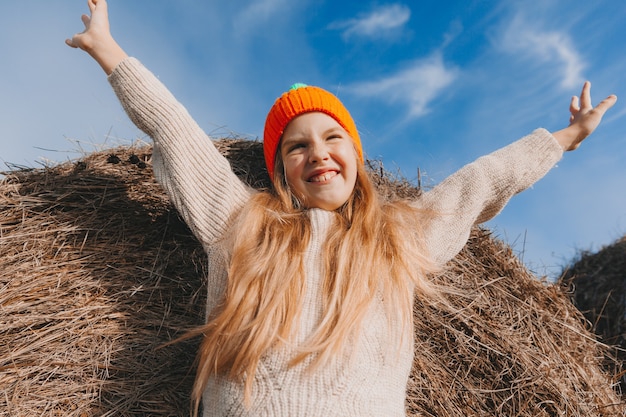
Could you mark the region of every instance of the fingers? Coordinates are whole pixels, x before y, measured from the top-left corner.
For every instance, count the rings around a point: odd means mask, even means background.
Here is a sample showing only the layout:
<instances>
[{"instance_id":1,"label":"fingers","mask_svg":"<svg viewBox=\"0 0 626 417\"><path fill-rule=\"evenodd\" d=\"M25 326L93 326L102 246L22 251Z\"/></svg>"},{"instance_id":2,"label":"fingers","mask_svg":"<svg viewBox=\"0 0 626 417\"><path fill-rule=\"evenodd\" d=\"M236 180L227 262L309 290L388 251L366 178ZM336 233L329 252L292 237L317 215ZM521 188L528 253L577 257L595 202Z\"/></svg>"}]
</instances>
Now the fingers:
<instances>
[{"instance_id":1,"label":"fingers","mask_svg":"<svg viewBox=\"0 0 626 417\"><path fill-rule=\"evenodd\" d=\"M103 9L107 7L107 4L105 0L88 0L88 4L91 12L93 13L96 8L97 7Z\"/></svg>"},{"instance_id":2,"label":"fingers","mask_svg":"<svg viewBox=\"0 0 626 417\"><path fill-rule=\"evenodd\" d=\"M595 108L596 111L602 115L615 104L617 100L617 96L613 95L610 95L599 103Z\"/></svg>"},{"instance_id":3,"label":"fingers","mask_svg":"<svg viewBox=\"0 0 626 417\"><path fill-rule=\"evenodd\" d=\"M83 33L88 29L91 21L90 17L84 14L80 17L84 25L85 29L82 33L78 33L71 38L66 39L65 41L66 45L67 45L73 48L79 48L80 46L75 40Z\"/></svg>"},{"instance_id":4,"label":"fingers","mask_svg":"<svg viewBox=\"0 0 626 417\"><path fill-rule=\"evenodd\" d=\"M572 115L576 113L580 110L579 103L579 99L577 96L573 96L571 99L569 108L570 112Z\"/></svg>"},{"instance_id":5,"label":"fingers","mask_svg":"<svg viewBox=\"0 0 626 417\"><path fill-rule=\"evenodd\" d=\"M594 108L591 101L591 92L590 94L591 83L587 80L583 86L581 93L580 100L577 96L573 96L570 103L570 113L573 115L581 111L585 112L590 110L594 110L601 114L603 114L616 103L617 99L616 95L611 95L603 100Z\"/></svg>"},{"instance_id":6,"label":"fingers","mask_svg":"<svg viewBox=\"0 0 626 417\"><path fill-rule=\"evenodd\" d=\"M91 19L90 17L84 14L81 17L81 21L82 21L86 29L87 27L88 29Z\"/></svg>"},{"instance_id":7,"label":"fingers","mask_svg":"<svg viewBox=\"0 0 626 417\"><path fill-rule=\"evenodd\" d=\"M105 7L107 3L103 0L87 0L87 4L90 11L90 15L82 14L81 16L81 20L84 26L84 31L75 35L71 38L65 39L65 44L73 48L83 48L82 44L82 40L79 40L82 34L88 31L90 27L93 14L96 8L96 4L101 2L101 7Z\"/></svg>"},{"instance_id":8,"label":"fingers","mask_svg":"<svg viewBox=\"0 0 626 417\"><path fill-rule=\"evenodd\" d=\"M583 109L591 109L592 107L591 100L591 96L590 92L591 84L589 81L585 81L585 82L582 89L580 99L580 107Z\"/></svg>"}]
</instances>

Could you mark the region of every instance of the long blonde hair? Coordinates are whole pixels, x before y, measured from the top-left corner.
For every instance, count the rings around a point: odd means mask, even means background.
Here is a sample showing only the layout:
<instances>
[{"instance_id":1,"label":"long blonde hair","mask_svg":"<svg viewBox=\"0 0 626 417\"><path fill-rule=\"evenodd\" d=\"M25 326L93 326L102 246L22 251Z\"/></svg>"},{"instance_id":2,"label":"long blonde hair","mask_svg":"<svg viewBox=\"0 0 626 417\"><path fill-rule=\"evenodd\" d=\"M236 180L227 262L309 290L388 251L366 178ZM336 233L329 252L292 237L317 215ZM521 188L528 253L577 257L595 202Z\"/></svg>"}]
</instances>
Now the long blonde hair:
<instances>
[{"instance_id":1,"label":"long blonde hair","mask_svg":"<svg viewBox=\"0 0 626 417\"><path fill-rule=\"evenodd\" d=\"M203 336L197 359L198 367L192 394L192 407L196 416L203 391L210 377L219 374L243 382L246 402L250 399L256 368L265 353L290 341L296 331L301 313L301 302L306 291L304 254L311 238L311 226L307 211L301 208L301 202L292 193L285 179L281 158L277 157L272 191L255 193L232 226L231 238L223 243L230 254L227 286L223 301L210 316L208 323L191 333ZM363 164L359 163L356 184L350 199L335 212L335 223L328 234L323 254L325 264L322 289L322 317L320 323L303 345L297 347L297 353L289 363L292 367L314 354L312 366L321 364L344 349L345 341L351 339L359 329L368 308L378 294L386 301L388 319L400 322L401 327L412 324L412 307L414 290L426 296L435 292L425 276L435 270L429 259L419 231L428 214L419 211L402 201L386 201L376 191Z\"/></svg>"}]
</instances>

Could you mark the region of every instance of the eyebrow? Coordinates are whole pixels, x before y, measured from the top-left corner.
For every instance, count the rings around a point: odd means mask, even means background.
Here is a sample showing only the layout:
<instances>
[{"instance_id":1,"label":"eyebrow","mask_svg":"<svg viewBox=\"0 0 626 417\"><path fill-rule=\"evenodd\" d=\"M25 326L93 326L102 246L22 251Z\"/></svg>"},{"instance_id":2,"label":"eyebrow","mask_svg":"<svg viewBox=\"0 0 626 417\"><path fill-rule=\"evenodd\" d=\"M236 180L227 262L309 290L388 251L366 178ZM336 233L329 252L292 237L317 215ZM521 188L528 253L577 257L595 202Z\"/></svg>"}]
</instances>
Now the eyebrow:
<instances>
[{"instance_id":1,"label":"eyebrow","mask_svg":"<svg viewBox=\"0 0 626 417\"><path fill-rule=\"evenodd\" d=\"M339 125L340 126L335 126L330 128L323 132L324 135L326 135L335 131L339 131L343 133L347 133L347 132L343 127Z\"/></svg>"},{"instance_id":2,"label":"eyebrow","mask_svg":"<svg viewBox=\"0 0 626 417\"><path fill-rule=\"evenodd\" d=\"M295 135L297 136L284 137L281 139L280 144L280 149L283 146L289 145L291 143L298 143L302 141L303 139L304 138L300 135Z\"/></svg>"}]
</instances>

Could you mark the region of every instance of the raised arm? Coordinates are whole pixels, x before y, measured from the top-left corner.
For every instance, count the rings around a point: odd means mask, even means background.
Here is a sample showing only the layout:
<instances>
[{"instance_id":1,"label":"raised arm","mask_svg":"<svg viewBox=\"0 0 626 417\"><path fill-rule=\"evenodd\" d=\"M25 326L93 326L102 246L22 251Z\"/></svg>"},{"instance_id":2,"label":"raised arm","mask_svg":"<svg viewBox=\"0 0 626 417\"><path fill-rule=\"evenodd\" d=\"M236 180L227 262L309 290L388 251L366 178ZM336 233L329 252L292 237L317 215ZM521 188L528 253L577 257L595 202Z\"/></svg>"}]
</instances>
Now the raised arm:
<instances>
[{"instance_id":1,"label":"raised arm","mask_svg":"<svg viewBox=\"0 0 626 417\"><path fill-rule=\"evenodd\" d=\"M90 10L90 16L86 15L81 16L85 29L83 32L75 34L71 39L66 39L66 44L74 48L79 48L87 52L100 65L107 75L110 75L115 67L128 56L115 40L111 34L108 16L108 8L106 0L88 0L88 6Z\"/></svg>"},{"instance_id":2,"label":"raised arm","mask_svg":"<svg viewBox=\"0 0 626 417\"><path fill-rule=\"evenodd\" d=\"M225 233L230 219L249 199L251 190L242 183L232 171L229 163L217 150L210 139L164 85L136 59L128 56L113 38L110 32L106 0L87 0L91 16L81 16L86 30L65 41L69 46L79 48L89 53L103 68L113 89L124 109L133 123L154 141L152 164L156 178L163 187L193 233L207 249Z\"/></svg>"},{"instance_id":3,"label":"raised arm","mask_svg":"<svg viewBox=\"0 0 626 417\"><path fill-rule=\"evenodd\" d=\"M582 90L580 107L577 96L573 98L570 105L571 116L569 126L552 134L544 129L540 129L512 144L488 155L482 157L460 169L430 191L425 193L421 199L415 202L417 206L436 213L435 219L425 228L425 234L432 256L436 262L442 264L453 258L464 246L473 226L491 219L501 211L511 197L529 187L546 174L562 156L563 151L576 149L582 141L592 133L599 124L604 114L615 102L617 98L612 94L595 107L591 106L590 85L587 81Z\"/></svg>"},{"instance_id":4,"label":"raised arm","mask_svg":"<svg viewBox=\"0 0 626 417\"><path fill-rule=\"evenodd\" d=\"M473 226L487 221L497 215L514 195L529 187L547 173L562 156L563 150L559 144L546 129L538 129L529 135L507 146L466 165L429 191L424 193L415 203L417 207L431 211L434 217L425 227L424 232L430 254L435 262L442 265L454 257L465 245Z\"/></svg>"}]
</instances>

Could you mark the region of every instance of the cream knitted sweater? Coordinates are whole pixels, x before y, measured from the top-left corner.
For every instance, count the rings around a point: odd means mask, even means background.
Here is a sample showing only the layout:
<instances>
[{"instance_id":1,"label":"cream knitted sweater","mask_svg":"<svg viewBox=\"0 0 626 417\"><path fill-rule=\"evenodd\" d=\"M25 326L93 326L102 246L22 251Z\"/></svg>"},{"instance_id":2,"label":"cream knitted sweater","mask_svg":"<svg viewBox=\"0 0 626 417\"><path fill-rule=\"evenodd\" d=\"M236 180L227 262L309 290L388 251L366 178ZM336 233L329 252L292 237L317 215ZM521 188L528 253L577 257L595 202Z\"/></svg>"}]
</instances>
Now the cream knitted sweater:
<instances>
[{"instance_id":1,"label":"cream knitted sweater","mask_svg":"<svg viewBox=\"0 0 626 417\"><path fill-rule=\"evenodd\" d=\"M203 416L405 416L405 392L413 358L412 337L409 333L404 343L389 336L391 332L381 303L374 303L365 320L366 326L352 345L353 353L350 360L337 360L313 372L305 372L306 363L290 368L286 366L293 353L287 348L270 352L260 363L254 383L252 405L244 407L242 385L220 377L210 380L203 396ZM153 164L156 177L208 254L209 266L207 312L211 311L220 299L226 280L226 264L212 245L224 233L228 219L246 203L252 191L234 175L227 160L216 150L209 138L157 78L132 57L121 62L108 79L127 113L137 126L154 140ZM416 206L434 210L441 215L427 225L425 231L431 254L440 265L453 258L465 244L473 225L488 220L498 213L512 196L530 186L544 175L561 157L563 151L549 132L539 129L526 137L463 168L414 202ZM307 288L297 340L304 340L316 325L321 315L319 288L323 262L321 255L326 233L333 223L334 213L312 208L309 212L312 228L312 236L305 257Z\"/></svg>"}]
</instances>

